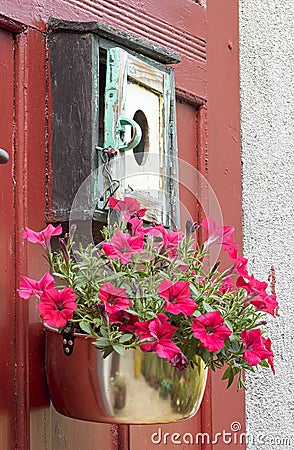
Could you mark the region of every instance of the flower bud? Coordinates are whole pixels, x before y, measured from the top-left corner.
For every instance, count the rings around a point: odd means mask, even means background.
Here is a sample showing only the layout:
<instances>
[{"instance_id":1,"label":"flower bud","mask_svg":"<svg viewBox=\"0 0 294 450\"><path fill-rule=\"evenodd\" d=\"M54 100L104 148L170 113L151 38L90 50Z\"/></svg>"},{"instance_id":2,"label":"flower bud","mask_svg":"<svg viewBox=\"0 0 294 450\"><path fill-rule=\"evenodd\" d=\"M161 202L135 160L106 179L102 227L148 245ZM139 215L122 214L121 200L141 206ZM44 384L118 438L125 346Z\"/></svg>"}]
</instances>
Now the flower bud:
<instances>
[{"instance_id":1,"label":"flower bud","mask_svg":"<svg viewBox=\"0 0 294 450\"><path fill-rule=\"evenodd\" d=\"M194 223L190 217L188 220L187 218L185 229L186 238L189 239L190 239L192 235L199 227L199 226L195 221Z\"/></svg>"},{"instance_id":2,"label":"flower bud","mask_svg":"<svg viewBox=\"0 0 294 450\"><path fill-rule=\"evenodd\" d=\"M170 361L171 363L177 370L182 371L186 370L188 366L188 360L186 356L182 353L177 353L171 361Z\"/></svg>"}]
</instances>

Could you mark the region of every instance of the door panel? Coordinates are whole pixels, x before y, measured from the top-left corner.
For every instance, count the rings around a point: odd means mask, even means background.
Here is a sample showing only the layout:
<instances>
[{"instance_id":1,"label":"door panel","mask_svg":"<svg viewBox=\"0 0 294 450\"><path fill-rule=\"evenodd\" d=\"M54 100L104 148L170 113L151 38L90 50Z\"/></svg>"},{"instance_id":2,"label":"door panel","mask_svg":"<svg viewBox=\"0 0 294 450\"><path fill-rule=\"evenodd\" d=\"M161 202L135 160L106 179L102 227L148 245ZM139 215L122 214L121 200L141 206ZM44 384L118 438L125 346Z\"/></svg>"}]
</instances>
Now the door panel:
<instances>
[{"instance_id":1,"label":"door panel","mask_svg":"<svg viewBox=\"0 0 294 450\"><path fill-rule=\"evenodd\" d=\"M192 216L193 221L198 221L197 200L195 196L197 156L198 116L197 108L195 106L182 101L178 101L176 110L177 116L177 132L179 163L179 181L180 201L181 229L184 229L185 220ZM130 444L129 450L148 450L154 447L160 450L182 448L186 447L185 442L191 450L201 450L201 443L197 444L195 438L196 434L201 432L201 407L197 414L191 419L178 423L163 425L162 424L156 425L130 426L129 438ZM145 405L141 405L142 411Z\"/></svg>"},{"instance_id":2,"label":"door panel","mask_svg":"<svg viewBox=\"0 0 294 450\"><path fill-rule=\"evenodd\" d=\"M15 436L14 423L14 391L14 327L15 315L14 300L15 296L14 275L14 256L15 252L14 237L14 195L13 172L13 129L14 85L14 42L13 37L10 33L0 30L0 143L0 147L6 150L10 155L10 161L4 165L0 165L0 259L1 263L0 278L1 307L0 322L0 344L1 348L0 369L0 449L14 449Z\"/></svg>"},{"instance_id":3,"label":"door panel","mask_svg":"<svg viewBox=\"0 0 294 450\"><path fill-rule=\"evenodd\" d=\"M62 449L81 450L130 450L158 448L198 448L190 444L185 446L172 441L172 433L190 433L218 431L229 424L223 405L230 411L230 418L245 423L238 417L244 405L244 396L224 393L215 377L209 384L202 410L193 419L177 424L162 426L110 426L76 421L62 417L46 406L47 398L44 394L44 409L39 405L43 381L39 373L43 371L43 339L41 325L32 301L29 310L29 352L24 355L26 360L19 358L19 348L28 346L26 328L28 323L20 313L15 320L16 304L21 305L14 296L16 279L19 284L19 274L28 273L24 270L27 259L29 276L37 278L39 274L41 257L37 250L30 247L23 251L20 234L24 224L36 229L44 228L46 197L45 193L46 169L50 171L50 151L47 147L47 138L50 142L50 99L46 104L46 58L43 32L50 14L68 20L99 20L173 49L181 54L182 62L175 66L176 90L179 97L188 100L177 102L177 115L179 156L204 174L209 170L210 181L222 201L227 224L241 225L240 200L227 195L227 188L239 191L240 180L227 180L225 170L220 177L220 158L239 164L239 141L226 132L239 117L236 107L240 90L234 90L235 96L229 110L230 116L223 114L223 105L227 103L227 95L232 92L230 74L237 80L236 69L239 62L231 57L237 57L238 37L231 37L231 24L238 25L237 13L227 1L207 2L210 7L209 66L209 93L207 97L206 43L207 33L207 10L191 0L176 2L172 0L145 0L97 1L40 0L38 8L32 0L29 15L18 0L11 0L2 7L2 13L35 27L28 28L19 41L23 43L14 60L14 37L6 31L0 31L0 147L9 151L11 157L8 165L0 165L0 256L1 260L0 283L1 302L0 329L1 356L0 361L0 449L9 450L15 447L48 450ZM209 119L209 147L204 149L202 164L199 158L200 138L202 128L196 103L198 98L208 99ZM182 213L182 227L186 209L196 221L198 213L190 188L181 185ZM21 384L24 393L30 383L32 396L20 405L18 389ZM26 425L25 408L31 412L31 447ZM16 320L24 324L24 332L17 334L13 326ZM14 164L13 145L14 133L17 147L17 164ZM161 428L161 443L157 444L160 435L156 434L151 442L152 433L158 433ZM188 174L180 168L180 177L185 180ZM232 52L227 44L230 40L235 44ZM24 373L23 379L17 378L22 369ZM239 176L239 168L234 165L234 171ZM21 437L17 426L24 429ZM23 103L19 102L19 95L23 94ZM14 111L14 95L18 111ZM27 204L22 201L28 192ZM23 252L23 259L19 258L18 252ZM218 37L225 30L228 35ZM219 58L226 64L219 66ZM22 32L21 26L13 31ZM19 136L22 123L22 140ZM19 207L14 211L14 201ZM25 91L22 86L28 81ZM43 15L40 21L40 7ZM25 53L26 44L29 51Z\"/></svg>"}]
</instances>

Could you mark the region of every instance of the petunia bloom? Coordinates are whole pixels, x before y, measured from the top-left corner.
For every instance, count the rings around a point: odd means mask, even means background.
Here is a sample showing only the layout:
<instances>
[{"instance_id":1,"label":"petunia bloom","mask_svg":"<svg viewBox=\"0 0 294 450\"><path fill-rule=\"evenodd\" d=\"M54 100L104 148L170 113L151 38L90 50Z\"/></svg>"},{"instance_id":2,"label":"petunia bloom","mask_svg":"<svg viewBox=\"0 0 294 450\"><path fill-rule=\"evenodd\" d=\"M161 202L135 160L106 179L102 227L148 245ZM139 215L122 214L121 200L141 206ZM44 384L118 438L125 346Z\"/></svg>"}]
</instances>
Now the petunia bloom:
<instances>
[{"instance_id":1,"label":"petunia bloom","mask_svg":"<svg viewBox=\"0 0 294 450\"><path fill-rule=\"evenodd\" d=\"M124 197L124 200L120 200L116 199L113 197L109 197L109 207L114 210L118 211L125 220L127 221L131 218L136 216L138 217L142 217L144 216L146 212L146 208L141 208L140 204L136 199L129 197Z\"/></svg>"},{"instance_id":2,"label":"petunia bloom","mask_svg":"<svg viewBox=\"0 0 294 450\"><path fill-rule=\"evenodd\" d=\"M239 277L236 282L236 286L240 288L244 288L248 293L251 297L253 297L260 294L261 293L265 293L266 289L268 285L266 282L262 282L258 280L252 275L248 277L244 277L248 280L247 283L243 277Z\"/></svg>"},{"instance_id":3,"label":"petunia bloom","mask_svg":"<svg viewBox=\"0 0 294 450\"><path fill-rule=\"evenodd\" d=\"M162 226L159 225L162 236L163 242L159 245L162 254L167 254L168 257L172 257L176 255L179 243L184 237L184 233L182 232L172 232L174 231L169 232L161 225Z\"/></svg>"},{"instance_id":4,"label":"petunia bloom","mask_svg":"<svg viewBox=\"0 0 294 450\"><path fill-rule=\"evenodd\" d=\"M75 303L76 295L71 288L65 288L61 290L53 289L49 289L44 292L43 293L40 299L40 303L37 307L40 312L41 312L40 317L47 325L55 327L60 328L65 326L68 320L71 320L73 316L73 312L78 308L77 304Z\"/></svg>"},{"instance_id":5,"label":"petunia bloom","mask_svg":"<svg viewBox=\"0 0 294 450\"><path fill-rule=\"evenodd\" d=\"M191 327L193 331L194 336L201 341L201 347L206 348L211 352L216 352L214 351L221 350L224 346L224 342L232 333L230 329L225 325L223 324L224 320L221 315L219 311L213 312L208 312L204 315L194 318Z\"/></svg>"},{"instance_id":6,"label":"petunia bloom","mask_svg":"<svg viewBox=\"0 0 294 450\"><path fill-rule=\"evenodd\" d=\"M144 237L143 235L140 235L132 237L128 234L117 230L113 237L112 237L108 243L101 244L105 253L110 259L114 259L119 258L123 264L128 263L131 259L131 255L135 253L143 251Z\"/></svg>"},{"instance_id":7,"label":"petunia bloom","mask_svg":"<svg viewBox=\"0 0 294 450\"><path fill-rule=\"evenodd\" d=\"M273 374L275 374L274 361L274 357L271 346L271 340L270 338L266 338L262 336L261 335L261 339L263 344L265 348L265 349L271 353L271 355L267 357L268 362L271 367Z\"/></svg>"},{"instance_id":8,"label":"petunia bloom","mask_svg":"<svg viewBox=\"0 0 294 450\"><path fill-rule=\"evenodd\" d=\"M197 305L194 300L190 299L190 287L189 282L180 281L173 283L169 280L163 279L158 287L158 291L159 295L165 299L165 310L173 314L183 313L185 317L191 315L195 312Z\"/></svg>"},{"instance_id":9,"label":"petunia bloom","mask_svg":"<svg viewBox=\"0 0 294 450\"><path fill-rule=\"evenodd\" d=\"M49 224L45 229L40 232L36 232L26 227L22 235L22 237L32 243L37 243L41 245L41 246L45 248L49 246L50 246L50 240L52 236L56 236L62 234L62 227L63 226L59 225L56 227L52 226L54 225Z\"/></svg>"},{"instance_id":10,"label":"petunia bloom","mask_svg":"<svg viewBox=\"0 0 294 450\"><path fill-rule=\"evenodd\" d=\"M248 275L247 282L243 277L239 277L236 282L236 287L245 289L248 293L245 303L254 305L256 311L263 311L270 314L274 316L278 307L278 303L275 295L267 295L266 289L268 285L266 282L262 282L258 280L252 275L249 277Z\"/></svg>"},{"instance_id":11,"label":"petunia bloom","mask_svg":"<svg viewBox=\"0 0 294 450\"><path fill-rule=\"evenodd\" d=\"M153 227L148 228L145 233L152 236L157 236L162 235L162 241L159 243L158 248L161 254L163 254L170 258L176 255L179 243L185 236L183 232L168 232L162 224L158 224Z\"/></svg>"},{"instance_id":12,"label":"petunia bloom","mask_svg":"<svg viewBox=\"0 0 294 450\"><path fill-rule=\"evenodd\" d=\"M256 311L262 311L270 314L274 317L276 315L276 311L278 307L278 303L276 300L276 296L274 295L267 295L266 293L262 293L250 300L250 304L254 305Z\"/></svg>"},{"instance_id":13,"label":"petunia bloom","mask_svg":"<svg viewBox=\"0 0 294 450\"><path fill-rule=\"evenodd\" d=\"M131 235L132 236L136 236L140 235L145 234L145 231L143 227L143 221L136 216L134 218L130 218L127 223L127 228Z\"/></svg>"},{"instance_id":14,"label":"petunia bloom","mask_svg":"<svg viewBox=\"0 0 294 450\"><path fill-rule=\"evenodd\" d=\"M240 255L239 255L234 262L234 273L236 273L240 275L241 277L248 278L249 276L247 268L247 265L248 259Z\"/></svg>"},{"instance_id":15,"label":"petunia bloom","mask_svg":"<svg viewBox=\"0 0 294 450\"><path fill-rule=\"evenodd\" d=\"M116 313L122 310L126 310L130 306L131 302L127 297L125 289L117 288L110 283L104 283L101 287L98 297L103 303L107 312L111 314Z\"/></svg>"},{"instance_id":16,"label":"petunia bloom","mask_svg":"<svg viewBox=\"0 0 294 450\"><path fill-rule=\"evenodd\" d=\"M245 330L240 334L244 348L244 352L243 357L247 362L248 360L249 365L254 366L258 364L263 360L273 357L273 352L268 350L265 345L262 339L261 330L259 329L254 329L250 330Z\"/></svg>"},{"instance_id":17,"label":"petunia bloom","mask_svg":"<svg viewBox=\"0 0 294 450\"><path fill-rule=\"evenodd\" d=\"M227 277L223 279L219 288L219 291L223 294L224 294L233 290L233 287L232 278L228 276L229 277Z\"/></svg>"},{"instance_id":18,"label":"petunia bloom","mask_svg":"<svg viewBox=\"0 0 294 450\"><path fill-rule=\"evenodd\" d=\"M136 329L136 334L141 337L141 341L145 341L139 345L143 352L155 351L159 357L164 358L168 360L172 360L177 354L182 352L180 350L172 340L173 335L177 330L177 328L171 325L168 321L168 317L164 313L159 313L156 319L148 321L135 323Z\"/></svg>"},{"instance_id":19,"label":"petunia bloom","mask_svg":"<svg viewBox=\"0 0 294 450\"><path fill-rule=\"evenodd\" d=\"M222 226L220 227L216 225L212 218L208 217L201 222L201 226L207 229L208 238L206 242L207 247L215 243L221 244L223 249L228 253L229 257L234 261L237 257L237 251L238 247L237 243L233 241L233 237L234 227L230 226Z\"/></svg>"},{"instance_id":20,"label":"petunia bloom","mask_svg":"<svg viewBox=\"0 0 294 450\"><path fill-rule=\"evenodd\" d=\"M136 327L135 328L135 324L138 320L138 316L134 314L131 314L124 310L120 310L115 313L109 314L109 321L111 324L114 323L119 325L119 331L124 332L134 332Z\"/></svg>"},{"instance_id":21,"label":"petunia bloom","mask_svg":"<svg viewBox=\"0 0 294 450\"><path fill-rule=\"evenodd\" d=\"M20 284L20 288L18 289L17 290L19 296L24 299L27 299L34 295L38 296L42 296L43 291L54 288L54 278L49 274L51 273L46 272L44 276L38 281L29 278L25 276L23 276Z\"/></svg>"}]
</instances>

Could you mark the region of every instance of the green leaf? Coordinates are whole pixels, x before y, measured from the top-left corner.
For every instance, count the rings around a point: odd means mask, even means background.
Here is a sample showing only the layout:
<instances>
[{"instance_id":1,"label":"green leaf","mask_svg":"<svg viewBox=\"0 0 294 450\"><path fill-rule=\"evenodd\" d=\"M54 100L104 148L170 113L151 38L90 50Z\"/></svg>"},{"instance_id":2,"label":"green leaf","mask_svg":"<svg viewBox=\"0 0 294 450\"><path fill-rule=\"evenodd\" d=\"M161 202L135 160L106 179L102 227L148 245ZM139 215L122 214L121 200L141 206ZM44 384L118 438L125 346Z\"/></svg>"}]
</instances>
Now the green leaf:
<instances>
[{"instance_id":1,"label":"green leaf","mask_svg":"<svg viewBox=\"0 0 294 450\"><path fill-rule=\"evenodd\" d=\"M242 388L246 389L246 387L243 380L242 375L242 371L240 371L238 379L238 390L241 390Z\"/></svg>"},{"instance_id":2,"label":"green leaf","mask_svg":"<svg viewBox=\"0 0 294 450\"><path fill-rule=\"evenodd\" d=\"M107 358L113 351L113 347L110 345L104 348L106 349L103 349L103 359Z\"/></svg>"},{"instance_id":3,"label":"green leaf","mask_svg":"<svg viewBox=\"0 0 294 450\"><path fill-rule=\"evenodd\" d=\"M134 315L138 315L138 312L134 310L128 308L127 311L129 313Z\"/></svg>"},{"instance_id":4,"label":"green leaf","mask_svg":"<svg viewBox=\"0 0 294 450\"><path fill-rule=\"evenodd\" d=\"M230 378L231 376L232 368L230 365L225 371L222 377L222 380L225 380Z\"/></svg>"},{"instance_id":5,"label":"green leaf","mask_svg":"<svg viewBox=\"0 0 294 450\"><path fill-rule=\"evenodd\" d=\"M194 284L190 283L190 289L192 293L198 297L199 296L199 292Z\"/></svg>"},{"instance_id":6,"label":"green leaf","mask_svg":"<svg viewBox=\"0 0 294 450\"><path fill-rule=\"evenodd\" d=\"M91 324L90 323L85 321L81 321L80 323L79 321L79 325L82 330L83 331L88 334L91 334L92 330Z\"/></svg>"},{"instance_id":7,"label":"green leaf","mask_svg":"<svg viewBox=\"0 0 294 450\"><path fill-rule=\"evenodd\" d=\"M227 389L231 386L234 380L234 373L231 378L229 378L227 386Z\"/></svg>"},{"instance_id":8,"label":"green leaf","mask_svg":"<svg viewBox=\"0 0 294 450\"><path fill-rule=\"evenodd\" d=\"M52 275L53 276L58 277L58 278L67 280L68 278L69 277L58 272L57 274L57 272L53 272Z\"/></svg>"},{"instance_id":9,"label":"green leaf","mask_svg":"<svg viewBox=\"0 0 294 450\"><path fill-rule=\"evenodd\" d=\"M230 341L230 345L228 347L229 351L235 353L237 353L240 349L240 344L238 340L232 334L229 338ZM233 338L230 337L233 336Z\"/></svg>"},{"instance_id":10,"label":"green leaf","mask_svg":"<svg viewBox=\"0 0 294 450\"><path fill-rule=\"evenodd\" d=\"M204 308L206 312L212 312L216 311L206 302L204 301L202 302L203 308Z\"/></svg>"},{"instance_id":11,"label":"green leaf","mask_svg":"<svg viewBox=\"0 0 294 450\"><path fill-rule=\"evenodd\" d=\"M112 346L115 352L116 351L119 355L124 356L125 356L125 354L124 350L122 346L117 344L113 344Z\"/></svg>"},{"instance_id":12,"label":"green leaf","mask_svg":"<svg viewBox=\"0 0 294 450\"><path fill-rule=\"evenodd\" d=\"M237 375L242 370L238 367L235 367L229 366L224 373L222 378L223 380L228 379L227 389L231 386L234 380L235 375Z\"/></svg>"},{"instance_id":13,"label":"green leaf","mask_svg":"<svg viewBox=\"0 0 294 450\"><path fill-rule=\"evenodd\" d=\"M141 279L142 278L150 277L148 276L150 275L145 272L141 271L136 271L136 274L140 275Z\"/></svg>"},{"instance_id":14,"label":"green leaf","mask_svg":"<svg viewBox=\"0 0 294 450\"><path fill-rule=\"evenodd\" d=\"M119 342L122 343L124 343L128 341L133 338L133 335L131 334L126 334L122 335L119 339Z\"/></svg>"},{"instance_id":15,"label":"green leaf","mask_svg":"<svg viewBox=\"0 0 294 450\"><path fill-rule=\"evenodd\" d=\"M107 338L108 336L108 334L104 327L101 327L100 330L100 332L102 336Z\"/></svg>"},{"instance_id":16,"label":"green leaf","mask_svg":"<svg viewBox=\"0 0 294 450\"><path fill-rule=\"evenodd\" d=\"M106 347L110 345L110 343L109 339L101 337L97 337L95 342L93 343L98 347Z\"/></svg>"},{"instance_id":17,"label":"green leaf","mask_svg":"<svg viewBox=\"0 0 294 450\"><path fill-rule=\"evenodd\" d=\"M111 281L115 279L123 277L124 275L128 275L124 272L120 271L119 273L116 273L108 277L104 278L103 279L103 283Z\"/></svg>"},{"instance_id":18,"label":"green leaf","mask_svg":"<svg viewBox=\"0 0 294 450\"><path fill-rule=\"evenodd\" d=\"M263 367L269 368L270 366L266 360L263 360L258 364Z\"/></svg>"},{"instance_id":19,"label":"green leaf","mask_svg":"<svg viewBox=\"0 0 294 450\"><path fill-rule=\"evenodd\" d=\"M225 321L224 319L224 323L232 332L233 330L233 326L230 321L226 319Z\"/></svg>"}]
</instances>

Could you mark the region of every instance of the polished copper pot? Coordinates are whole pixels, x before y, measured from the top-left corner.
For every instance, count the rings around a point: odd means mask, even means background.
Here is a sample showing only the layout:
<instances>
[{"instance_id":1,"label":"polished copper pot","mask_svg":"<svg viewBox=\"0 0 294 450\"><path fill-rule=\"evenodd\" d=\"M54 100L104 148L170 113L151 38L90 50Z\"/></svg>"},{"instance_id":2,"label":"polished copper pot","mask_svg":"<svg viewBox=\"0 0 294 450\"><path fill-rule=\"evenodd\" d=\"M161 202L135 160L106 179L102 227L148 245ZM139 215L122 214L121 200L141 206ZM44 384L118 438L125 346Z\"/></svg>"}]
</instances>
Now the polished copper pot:
<instances>
[{"instance_id":1,"label":"polished copper pot","mask_svg":"<svg viewBox=\"0 0 294 450\"><path fill-rule=\"evenodd\" d=\"M104 360L100 351L93 345L94 339L82 334L75 334L74 350L69 357L63 351L63 337L59 332L46 326L46 374L50 394L53 405L58 412L68 417L95 422L125 424L145 424L174 422L192 417L197 411L201 403L206 384L207 372L202 361L197 358L194 370L191 366L184 372L178 371L169 363L152 352L144 353L139 350L127 350L125 358L114 352Z\"/></svg>"}]
</instances>

